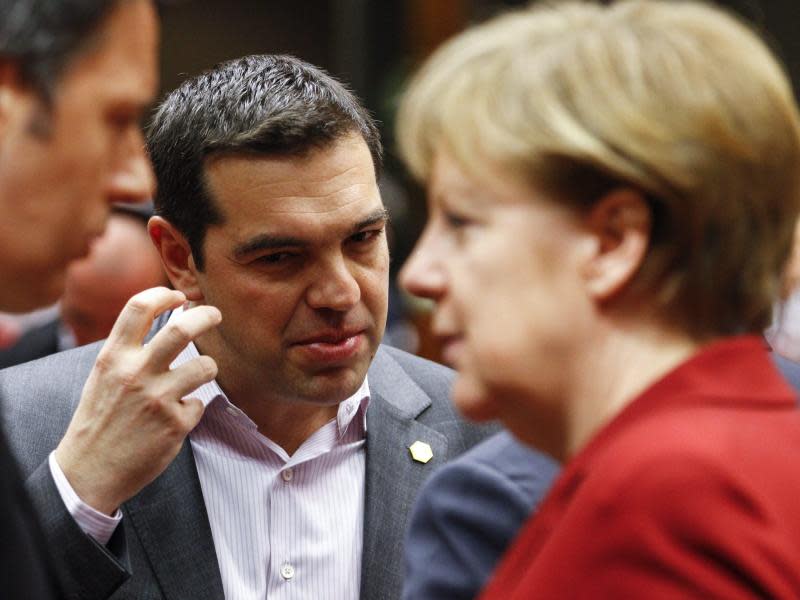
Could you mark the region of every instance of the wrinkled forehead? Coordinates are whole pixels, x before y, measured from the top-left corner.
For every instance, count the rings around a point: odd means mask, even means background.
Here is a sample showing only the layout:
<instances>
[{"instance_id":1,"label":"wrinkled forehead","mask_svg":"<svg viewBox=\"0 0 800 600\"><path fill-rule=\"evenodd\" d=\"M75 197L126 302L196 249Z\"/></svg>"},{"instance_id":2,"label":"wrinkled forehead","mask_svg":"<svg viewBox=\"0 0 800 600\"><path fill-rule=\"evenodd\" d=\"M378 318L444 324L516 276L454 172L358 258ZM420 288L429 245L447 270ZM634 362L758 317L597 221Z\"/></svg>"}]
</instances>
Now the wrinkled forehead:
<instances>
[{"instance_id":1,"label":"wrinkled forehead","mask_svg":"<svg viewBox=\"0 0 800 600\"><path fill-rule=\"evenodd\" d=\"M348 230L383 209L370 153L360 136L343 139L329 146L298 156L273 156L239 155L216 157L207 161L205 171L206 184L212 200L223 216L223 223L241 231L267 230L276 235L283 230L318 231L327 229Z\"/></svg>"}]
</instances>

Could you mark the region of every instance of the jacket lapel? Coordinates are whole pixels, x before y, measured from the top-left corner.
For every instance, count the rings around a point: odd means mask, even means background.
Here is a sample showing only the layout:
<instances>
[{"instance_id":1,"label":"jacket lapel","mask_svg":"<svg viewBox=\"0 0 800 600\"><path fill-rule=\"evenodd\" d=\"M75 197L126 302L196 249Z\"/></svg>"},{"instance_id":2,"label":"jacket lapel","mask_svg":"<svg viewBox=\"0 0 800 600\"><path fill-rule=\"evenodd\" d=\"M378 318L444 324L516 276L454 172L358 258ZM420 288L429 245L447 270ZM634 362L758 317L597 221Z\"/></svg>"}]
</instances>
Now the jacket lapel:
<instances>
[{"instance_id":1,"label":"jacket lapel","mask_svg":"<svg viewBox=\"0 0 800 600\"><path fill-rule=\"evenodd\" d=\"M162 475L126 504L123 509L138 537L164 595L165 600L177 600L187 598L195 600L219 600L224 594L210 526L190 444L187 440L176 458Z\"/></svg>"},{"instance_id":2,"label":"jacket lapel","mask_svg":"<svg viewBox=\"0 0 800 600\"><path fill-rule=\"evenodd\" d=\"M385 353L379 351L370 371L369 378L371 398L367 416L366 477L364 536L361 578L361 598L372 600L398 597L403 577L403 563L402 544L397 543L404 538L408 515L420 486L434 468L446 459L448 447L447 438L441 433L416 420L420 413L430 406L432 399ZM433 458L427 463L415 462L408 448L416 441L427 443L431 447Z\"/></svg>"}]
</instances>

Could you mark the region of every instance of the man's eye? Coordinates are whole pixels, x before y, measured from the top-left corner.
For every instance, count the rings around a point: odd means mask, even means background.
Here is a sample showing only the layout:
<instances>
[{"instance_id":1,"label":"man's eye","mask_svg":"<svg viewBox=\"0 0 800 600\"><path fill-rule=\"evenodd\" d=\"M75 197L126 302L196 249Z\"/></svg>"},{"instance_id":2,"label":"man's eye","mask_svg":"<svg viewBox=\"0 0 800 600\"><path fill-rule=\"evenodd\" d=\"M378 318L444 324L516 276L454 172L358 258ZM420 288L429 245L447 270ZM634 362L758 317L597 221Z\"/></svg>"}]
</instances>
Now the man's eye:
<instances>
[{"instance_id":1,"label":"man's eye","mask_svg":"<svg viewBox=\"0 0 800 600\"><path fill-rule=\"evenodd\" d=\"M280 264L285 263L296 257L297 255L293 253L285 252L278 252L260 256L257 260L257 262L265 264Z\"/></svg>"},{"instance_id":2,"label":"man's eye","mask_svg":"<svg viewBox=\"0 0 800 600\"><path fill-rule=\"evenodd\" d=\"M382 227L381 229L361 231L349 237L350 241L358 243L362 243L367 242L374 240L383 233Z\"/></svg>"}]
</instances>

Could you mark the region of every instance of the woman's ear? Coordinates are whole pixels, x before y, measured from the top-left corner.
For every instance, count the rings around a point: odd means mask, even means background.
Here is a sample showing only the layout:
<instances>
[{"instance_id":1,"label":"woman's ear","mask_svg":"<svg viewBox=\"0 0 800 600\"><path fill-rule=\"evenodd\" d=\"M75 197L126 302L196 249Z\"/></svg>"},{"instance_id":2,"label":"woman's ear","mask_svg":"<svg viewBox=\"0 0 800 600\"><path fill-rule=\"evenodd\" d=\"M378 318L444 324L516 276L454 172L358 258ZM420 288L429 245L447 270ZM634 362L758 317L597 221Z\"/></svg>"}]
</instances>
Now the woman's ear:
<instances>
[{"instance_id":1,"label":"woman's ear","mask_svg":"<svg viewBox=\"0 0 800 600\"><path fill-rule=\"evenodd\" d=\"M160 255L165 270L174 288L184 293L189 301L203 302L203 294L199 285L197 270L190 246L184 235L167 220L159 216L152 216L148 223L148 232Z\"/></svg>"},{"instance_id":2,"label":"woman's ear","mask_svg":"<svg viewBox=\"0 0 800 600\"><path fill-rule=\"evenodd\" d=\"M629 283L643 263L649 246L652 222L651 210L644 196L639 192L630 188L619 188L608 193L595 203L585 218L585 222L595 241L593 253L584 264L584 277L588 291L594 299L601 302L609 299L621 292Z\"/></svg>"}]
</instances>

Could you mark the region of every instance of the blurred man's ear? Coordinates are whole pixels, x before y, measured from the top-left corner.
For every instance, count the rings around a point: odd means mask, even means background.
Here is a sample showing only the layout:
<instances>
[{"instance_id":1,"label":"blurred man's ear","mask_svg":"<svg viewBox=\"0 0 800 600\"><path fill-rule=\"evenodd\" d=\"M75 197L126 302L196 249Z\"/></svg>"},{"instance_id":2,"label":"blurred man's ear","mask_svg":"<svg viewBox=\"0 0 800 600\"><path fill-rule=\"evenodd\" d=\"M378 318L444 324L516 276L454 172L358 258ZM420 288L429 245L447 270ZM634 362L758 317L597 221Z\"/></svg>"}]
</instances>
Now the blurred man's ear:
<instances>
[{"instance_id":1,"label":"blurred man's ear","mask_svg":"<svg viewBox=\"0 0 800 600\"><path fill-rule=\"evenodd\" d=\"M593 205L586 217L586 223L591 235L595 237L594 251L585 263L584 276L588 292L596 301L603 302L623 291L633 278L644 261L648 248L652 223L651 211L645 197L639 192L629 188L621 188L608 193Z\"/></svg>"},{"instance_id":2,"label":"blurred man's ear","mask_svg":"<svg viewBox=\"0 0 800 600\"><path fill-rule=\"evenodd\" d=\"M0 59L0 135L4 132L6 126L16 108L16 100L22 89L18 69L13 62L6 60Z\"/></svg>"},{"instance_id":3,"label":"blurred man's ear","mask_svg":"<svg viewBox=\"0 0 800 600\"><path fill-rule=\"evenodd\" d=\"M203 301L203 295L198 284L197 271L190 245L184 235L167 220L159 216L152 216L148 222L148 232L159 253L165 271L174 288L184 293L187 299L191 301Z\"/></svg>"}]
</instances>

